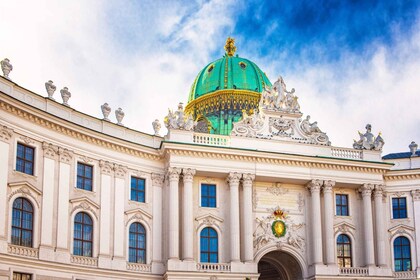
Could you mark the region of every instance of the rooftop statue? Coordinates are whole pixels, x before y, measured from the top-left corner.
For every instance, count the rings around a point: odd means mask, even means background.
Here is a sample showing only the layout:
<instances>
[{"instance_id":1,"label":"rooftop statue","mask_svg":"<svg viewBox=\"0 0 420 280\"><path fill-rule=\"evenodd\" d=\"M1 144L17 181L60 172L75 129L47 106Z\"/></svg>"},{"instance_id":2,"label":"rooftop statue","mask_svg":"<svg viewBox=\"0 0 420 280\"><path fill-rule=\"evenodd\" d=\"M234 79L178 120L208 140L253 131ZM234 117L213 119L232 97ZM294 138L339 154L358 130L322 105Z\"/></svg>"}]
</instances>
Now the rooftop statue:
<instances>
[{"instance_id":1,"label":"rooftop statue","mask_svg":"<svg viewBox=\"0 0 420 280\"><path fill-rule=\"evenodd\" d=\"M69 88L65 87L64 88L60 90L61 96L63 100L63 103L62 104L66 106L71 106L68 103L69 98L70 100L71 94L68 89Z\"/></svg>"},{"instance_id":2,"label":"rooftop statue","mask_svg":"<svg viewBox=\"0 0 420 280\"><path fill-rule=\"evenodd\" d=\"M185 115L185 114L182 103L179 103L178 108L179 109L175 112L169 109L168 111L168 115L165 117L164 122L165 126L169 129L176 129L183 130L192 131L196 125L197 124L191 115Z\"/></svg>"},{"instance_id":3,"label":"rooftop statue","mask_svg":"<svg viewBox=\"0 0 420 280\"><path fill-rule=\"evenodd\" d=\"M56 86L54 85L52 80L49 80L49 81L45 83L45 86L48 96L49 99L54 100L53 95L56 90Z\"/></svg>"},{"instance_id":4,"label":"rooftop statue","mask_svg":"<svg viewBox=\"0 0 420 280\"><path fill-rule=\"evenodd\" d=\"M224 48L228 56L233 56L236 51L235 40L233 38L229 37L228 37L226 41L225 47Z\"/></svg>"},{"instance_id":5,"label":"rooftop statue","mask_svg":"<svg viewBox=\"0 0 420 280\"><path fill-rule=\"evenodd\" d=\"M300 112L300 106L298 102L298 97L294 95L296 89L292 88L289 92L282 76L280 76L277 80L271 88L266 87L262 93L262 100L259 104L265 109L286 112Z\"/></svg>"},{"instance_id":6,"label":"rooftop statue","mask_svg":"<svg viewBox=\"0 0 420 280\"><path fill-rule=\"evenodd\" d=\"M360 137L359 141L354 140L353 147L354 149L363 150L363 149L370 150L376 150L381 151L383 146L385 143L382 137L380 132L376 138L375 137L371 132L371 125L367 123L366 127L366 131L363 135L360 131L358 133Z\"/></svg>"},{"instance_id":7,"label":"rooftop statue","mask_svg":"<svg viewBox=\"0 0 420 280\"><path fill-rule=\"evenodd\" d=\"M108 121L110 121L108 117L109 116L111 112L111 108L108 103L103 103L105 104L101 105L101 109L103 116L103 120Z\"/></svg>"},{"instance_id":8,"label":"rooftop statue","mask_svg":"<svg viewBox=\"0 0 420 280\"><path fill-rule=\"evenodd\" d=\"M161 125L158 119L154 119L156 120L152 122L153 129L154 131L154 135L159 136L159 132L161 128Z\"/></svg>"},{"instance_id":9,"label":"rooftop statue","mask_svg":"<svg viewBox=\"0 0 420 280\"><path fill-rule=\"evenodd\" d=\"M121 108L118 108L115 112L116 117L117 121L117 124L123 126L124 126L122 122L123 118L124 118L125 114Z\"/></svg>"}]
</instances>

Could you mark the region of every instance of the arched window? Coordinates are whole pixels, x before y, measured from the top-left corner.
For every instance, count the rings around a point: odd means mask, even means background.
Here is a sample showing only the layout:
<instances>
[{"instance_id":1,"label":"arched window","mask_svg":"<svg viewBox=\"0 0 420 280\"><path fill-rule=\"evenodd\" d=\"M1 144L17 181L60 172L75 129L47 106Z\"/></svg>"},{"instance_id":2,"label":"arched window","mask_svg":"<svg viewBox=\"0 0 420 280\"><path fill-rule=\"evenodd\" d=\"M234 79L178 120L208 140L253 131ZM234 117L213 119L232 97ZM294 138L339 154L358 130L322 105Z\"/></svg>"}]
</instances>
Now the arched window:
<instances>
[{"instance_id":1,"label":"arched window","mask_svg":"<svg viewBox=\"0 0 420 280\"><path fill-rule=\"evenodd\" d=\"M33 216L34 212L32 204L25 198L20 197L15 199L13 203L12 218L12 222L11 243L16 245L29 247L33 247Z\"/></svg>"},{"instance_id":2,"label":"arched window","mask_svg":"<svg viewBox=\"0 0 420 280\"><path fill-rule=\"evenodd\" d=\"M146 263L146 233L145 229L143 225L139 223L134 223L130 225L129 232L129 262L136 263Z\"/></svg>"},{"instance_id":3,"label":"arched window","mask_svg":"<svg viewBox=\"0 0 420 280\"><path fill-rule=\"evenodd\" d=\"M343 234L342 234L338 236L337 241L337 262L340 268L341 267L352 267L352 260L351 243L350 239L347 235Z\"/></svg>"},{"instance_id":4,"label":"arched window","mask_svg":"<svg viewBox=\"0 0 420 280\"><path fill-rule=\"evenodd\" d=\"M412 269L411 262L411 258L410 243L409 239L403 236L400 236L394 240L393 246L394 248L394 261L395 271L411 271Z\"/></svg>"},{"instance_id":5,"label":"arched window","mask_svg":"<svg viewBox=\"0 0 420 280\"><path fill-rule=\"evenodd\" d=\"M93 253L92 254L93 238L93 223L91 217L87 214L83 212L80 212L76 214L74 221L74 247L73 254L80 256L92 257Z\"/></svg>"},{"instance_id":6,"label":"arched window","mask_svg":"<svg viewBox=\"0 0 420 280\"><path fill-rule=\"evenodd\" d=\"M213 228L207 227L201 231L200 236L200 262L207 263L217 263L218 261L218 237L217 233Z\"/></svg>"}]
</instances>

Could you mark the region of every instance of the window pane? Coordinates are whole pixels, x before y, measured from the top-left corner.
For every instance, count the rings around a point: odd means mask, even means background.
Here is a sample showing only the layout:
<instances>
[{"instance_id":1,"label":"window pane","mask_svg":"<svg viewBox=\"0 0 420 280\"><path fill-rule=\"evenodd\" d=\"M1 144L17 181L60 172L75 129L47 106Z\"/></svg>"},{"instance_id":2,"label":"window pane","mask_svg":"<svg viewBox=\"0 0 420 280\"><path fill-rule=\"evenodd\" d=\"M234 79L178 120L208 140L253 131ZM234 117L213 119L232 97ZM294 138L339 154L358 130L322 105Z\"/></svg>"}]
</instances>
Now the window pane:
<instances>
[{"instance_id":1,"label":"window pane","mask_svg":"<svg viewBox=\"0 0 420 280\"><path fill-rule=\"evenodd\" d=\"M209 204L208 202L209 206L210 207L216 207L216 198L214 197L210 197L209 200Z\"/></svg>"}]
</instances>

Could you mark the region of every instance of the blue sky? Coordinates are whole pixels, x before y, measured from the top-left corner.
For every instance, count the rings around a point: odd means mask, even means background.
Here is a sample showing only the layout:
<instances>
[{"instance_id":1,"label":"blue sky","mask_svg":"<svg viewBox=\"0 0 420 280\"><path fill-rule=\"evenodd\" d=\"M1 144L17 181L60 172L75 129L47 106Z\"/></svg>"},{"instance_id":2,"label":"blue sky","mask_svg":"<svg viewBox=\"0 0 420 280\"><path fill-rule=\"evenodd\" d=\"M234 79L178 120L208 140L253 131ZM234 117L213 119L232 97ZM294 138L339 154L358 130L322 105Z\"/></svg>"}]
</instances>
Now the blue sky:
<instances>
[{"instance_id":1,"label":"blue sky","mask_svg":"<svg viewBox=\"0 0 420 280\"><path fill-rule=\"evenodd\" d=\"M0 56L8 57L14 66L11 76L17 83L45 96L44 82L52 78L58 88L68 86L73 95L70 104L76 109L101 118L100 105L107 101L114 110L121 106L126 114L124 122L130 128L152 133L151 122L156 118L163 120L168 108L175 108L179 101L186 102L190 87L197 73L208 63L221 57L226 36L235 37L239 55L256 62L272 81L282 74L289 88L295 87L304 114L309 114L330 137L334 146L350 147L359 130L363 130L366 123L372 123L374 133L382 131L386 143L385 152L408 150L407 146L413 140L420 142L420 112L417 108L420 101L418 86L420 69L420 1L236 1L232 0L166 1L63 1L41 0L34 2L0 0L0 33L3 39Z\"/></svg>"}]
</instances>

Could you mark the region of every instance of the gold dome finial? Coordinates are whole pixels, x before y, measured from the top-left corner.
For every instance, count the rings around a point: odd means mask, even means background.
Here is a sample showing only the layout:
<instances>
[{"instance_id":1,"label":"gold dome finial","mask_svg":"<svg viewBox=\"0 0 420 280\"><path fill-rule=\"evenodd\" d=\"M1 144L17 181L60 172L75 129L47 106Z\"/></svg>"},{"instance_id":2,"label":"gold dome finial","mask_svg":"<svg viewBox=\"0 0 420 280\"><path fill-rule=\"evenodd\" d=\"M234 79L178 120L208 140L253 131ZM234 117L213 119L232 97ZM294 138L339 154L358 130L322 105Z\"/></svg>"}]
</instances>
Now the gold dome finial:
<instances>
[{"instance_id":1,"label":"gold dome finial","mask_svg":"<svg viewBox=\"0 0 420 280\"><path fill-rule=\"evenodd\" d=\"M235 40L233 38L229 37L228 37L225 44L224 48L228 56L233 56L236 51Z\"/></svg>"}]
</instances>

